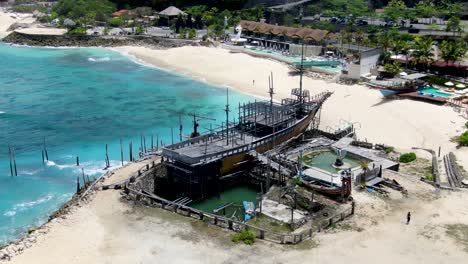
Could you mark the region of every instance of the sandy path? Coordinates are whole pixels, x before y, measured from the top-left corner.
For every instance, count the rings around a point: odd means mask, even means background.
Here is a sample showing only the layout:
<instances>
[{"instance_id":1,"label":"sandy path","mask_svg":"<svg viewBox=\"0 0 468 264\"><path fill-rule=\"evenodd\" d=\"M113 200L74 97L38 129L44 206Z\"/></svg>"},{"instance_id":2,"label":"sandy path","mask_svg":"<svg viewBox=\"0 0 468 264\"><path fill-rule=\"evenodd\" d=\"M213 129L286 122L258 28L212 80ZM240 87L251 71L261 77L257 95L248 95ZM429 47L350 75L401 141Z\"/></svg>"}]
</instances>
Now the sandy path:
<instances>
[{"instance_id":1,"label":"sandy path","mask_svg":"<svg viewBox=\"0 0 468 264\"><path fill-rule=\"evenodd\" d=\"M356 123L358 137L372 142L389 144L399 148L408 149L412 147L426 147L435 149L442 145L443 152L453 150L456 145L449 141L454 136L460 134L466 121L450 107L443 107L422 102L407 100L385 101L377 90L372 90L360 85L347 86L309 78L304 78L304 87L310 90L312 94L327 90L333 91L334 94L323 107L321 129L334 128L343 120ZM218 48L194 47L185 47L166 50L157 50L141 47L122 47L118 50L133 56L144 62L192 76L201 80L220 85L226 85L243 92L263 97L267 97L268 75L273 71L277 99L289 97L290 89L298 86L299 76L288 76L289 69L286 65L271 60L255 58L245 54L234 54L224 49Z\"/></svg>"}]
</instances>

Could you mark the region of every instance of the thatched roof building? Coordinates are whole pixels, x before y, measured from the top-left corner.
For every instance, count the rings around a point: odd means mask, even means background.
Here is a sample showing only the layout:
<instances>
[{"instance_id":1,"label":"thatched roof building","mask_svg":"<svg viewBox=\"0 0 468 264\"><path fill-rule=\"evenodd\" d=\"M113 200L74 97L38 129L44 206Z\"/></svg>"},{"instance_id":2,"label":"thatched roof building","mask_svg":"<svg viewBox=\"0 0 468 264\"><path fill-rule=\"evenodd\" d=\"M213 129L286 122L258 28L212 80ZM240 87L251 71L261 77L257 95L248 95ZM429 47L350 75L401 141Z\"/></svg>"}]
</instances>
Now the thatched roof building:
<instances>
[{"instance_id":1,"label":"thatched roof building","mask_svg":"<svg viewBox=\"0 0 468 264\"><path fill-rule=\"evenodd\" d=\"M161 14L159 15L170 17L175 17L181 15L185 15L187 14L176 7L172 6L169 7L158 13Z\"/></svg>"},{"instance_id":2,"label":"thatched roof building","mask_svg":"<svg viewBox=\"0 0 468 264\"><path fill-rule=\"evenodd\" d=\"M255 33L265 34L269 34L280 37L282 36L290 38L294 38L303 39L309 41L320 42L323 40L328 39L328 37L332 35L330 31L324 30L308 28L296 28L292 27L278 26L260 22L241 20L240 24L245 31L249 31Z\"/></svg>"}]
</instances>

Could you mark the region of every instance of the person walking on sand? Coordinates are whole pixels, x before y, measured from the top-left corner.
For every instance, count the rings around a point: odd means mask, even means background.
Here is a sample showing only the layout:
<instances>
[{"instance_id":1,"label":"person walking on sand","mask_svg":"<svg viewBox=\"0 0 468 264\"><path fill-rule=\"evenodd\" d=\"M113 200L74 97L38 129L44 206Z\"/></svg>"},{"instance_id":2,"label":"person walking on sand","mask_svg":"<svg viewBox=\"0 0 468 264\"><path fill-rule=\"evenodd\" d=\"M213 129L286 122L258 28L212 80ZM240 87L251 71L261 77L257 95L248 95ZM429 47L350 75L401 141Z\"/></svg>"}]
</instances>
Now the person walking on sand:
<instances>
[{"instance_id":1,"label":"person walking on sand","mask_svg":"<svg viewBox=\"0 0 468 264\"><path fill-rule=\"evenodd\" d=\"M408 225L410 222L411 218L411 214L409 211L407 214L407 220L406 224Z\"/></svg>"},{"instance_id":2,"label":"person walking on sand","mask_svg":"<svg viewBox=\"0 0 468 264\"><path fill-rule=\"evenodd\" d=\"M253 87L255 84L255 80L253 80Z\"/></svg>"}]
</instances>

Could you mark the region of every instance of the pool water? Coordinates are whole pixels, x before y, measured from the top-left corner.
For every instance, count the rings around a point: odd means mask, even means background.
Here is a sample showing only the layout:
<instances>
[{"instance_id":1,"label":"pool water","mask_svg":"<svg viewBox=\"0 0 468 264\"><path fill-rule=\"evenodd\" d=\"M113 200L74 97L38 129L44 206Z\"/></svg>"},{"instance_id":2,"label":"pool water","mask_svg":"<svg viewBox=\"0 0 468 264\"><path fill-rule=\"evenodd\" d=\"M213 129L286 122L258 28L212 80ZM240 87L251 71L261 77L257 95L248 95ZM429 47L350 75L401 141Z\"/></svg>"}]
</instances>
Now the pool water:
<instances>
[{"instance_id":1,"label":"pool water","mask_svg":"<svg viewBox=\"0 0 468 264\"><path fill-rule=\"evenodd\" d=\"M417 90L420 92L425 93L423 94L428 94L440 97L449 97L452 95L444 92L442 92L438 89L430 86L425 86L424 88Z\"/></svg>"},{"instance_id":2,"label":"pool water","mask_svg":"<svg viewBox=\"0 0 468 264\"><path fill-rule=\"evenodd\" d=\"M245 186L239 186L223 191L218 198L218 196L214 196L197 203L189 205L192 207L210 213L212 213L214 209L221 207L221 206L229 203L233 203L238 206L230 207L226 210L226 216L231 217L237 209L236 216L243 216L244 210L243 212L242 201L250 201L255 203L257 198L257 191L253 187Z\"/></svg>"},{"instance_id":3,"label":"pool water","mask_svg":"<svg viewBox=\"0 0 468 264\"><path fill-rule=\"evenodd\" d=\"M319 153L315 152L307 154L303 156L303 161L306 166L318 168L328 172L335 173L340 170L332 166L335 162L338 156L334 153L330 151L325 151ZM360 166L359 161L346 157L342 160L346 163L349 164L352 168Z\"/></svg>"}]
</instances>

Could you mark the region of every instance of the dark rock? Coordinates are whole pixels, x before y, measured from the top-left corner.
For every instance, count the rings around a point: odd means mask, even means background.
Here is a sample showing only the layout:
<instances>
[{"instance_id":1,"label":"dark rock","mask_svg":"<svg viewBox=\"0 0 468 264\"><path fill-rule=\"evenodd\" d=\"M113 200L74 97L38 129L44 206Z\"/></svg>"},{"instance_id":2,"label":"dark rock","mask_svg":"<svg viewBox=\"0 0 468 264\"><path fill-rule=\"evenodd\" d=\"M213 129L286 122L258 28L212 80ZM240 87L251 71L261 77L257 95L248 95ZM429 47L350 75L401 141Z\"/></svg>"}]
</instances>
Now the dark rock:
<instances>
[{"instance_id":1,"label":"dark rock","mask_svg":"<svg viewBox=\"0 0 468 264\"><path fill-rule=\"evenodd\" d=\"M4 42L23 45L38 46L50 46L55 47L64 46L87 47L111 47L131 45L152 46L160 48L170 48L190 45L199 46L198 42L192 40L176 39L148 36L101 36L79 35L39 35L27 34L16 32L12 32L2 40Z\"/></svg>"}]
</instances>

